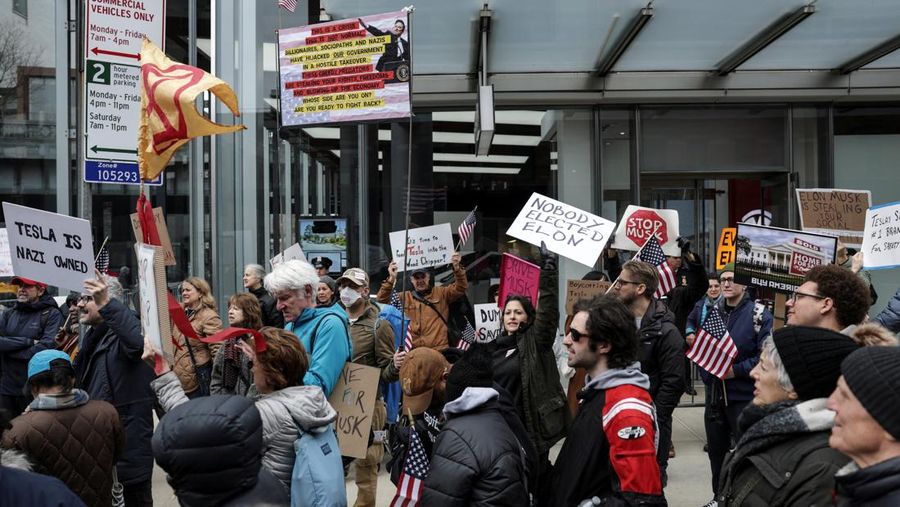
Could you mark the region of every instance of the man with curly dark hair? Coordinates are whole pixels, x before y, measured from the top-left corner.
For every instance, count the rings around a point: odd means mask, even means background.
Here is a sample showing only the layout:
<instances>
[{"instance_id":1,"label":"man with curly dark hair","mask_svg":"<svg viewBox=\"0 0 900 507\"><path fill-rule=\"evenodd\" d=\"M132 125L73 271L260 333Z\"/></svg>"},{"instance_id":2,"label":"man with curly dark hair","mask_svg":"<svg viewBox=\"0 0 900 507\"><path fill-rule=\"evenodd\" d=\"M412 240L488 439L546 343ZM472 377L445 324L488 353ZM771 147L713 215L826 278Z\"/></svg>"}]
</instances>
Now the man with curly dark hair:
<instances>
[{"instance_id":1,"label":"man with curly dark hair","mask_svg":"<svg viewBox=\"0 0 900 507\"><path fill-rule=\"evenodd\" d=\"M853 273L834 264L816 266L808 272L803 283L786 302L788 325L801 325L826 328L846 334L863 321L871 304L869 290L865 283Z\"/></svg>"}]
</instances>

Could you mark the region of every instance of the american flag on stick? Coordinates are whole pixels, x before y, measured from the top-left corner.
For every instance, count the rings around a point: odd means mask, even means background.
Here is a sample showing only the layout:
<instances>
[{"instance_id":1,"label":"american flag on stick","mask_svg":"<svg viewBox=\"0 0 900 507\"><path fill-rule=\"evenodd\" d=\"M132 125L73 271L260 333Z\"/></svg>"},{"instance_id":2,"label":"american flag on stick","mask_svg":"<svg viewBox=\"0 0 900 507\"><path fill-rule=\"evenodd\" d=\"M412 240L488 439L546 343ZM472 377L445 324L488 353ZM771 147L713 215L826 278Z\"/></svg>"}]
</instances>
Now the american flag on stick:
<instances>
[{"instance_id":1,"label":"american flag on stick","mask_svg":"<svg viewBox=\"0 0 900 507\"><path fill-rule=\"evenodd\" d=\"M110 259L108 248L104 245L101 249L96 259L95 266L97 270L104 274L108 274L108 270Z\"/></svg>"},{"instance_id":2,"label":"american flag on stick","mask_svg":"<svg viewBox=\"0 0 900 507\"><path fill-rule=\"evenodd\" d=\"M475 342L476 338L475 334L475 330L471 323L466 318L466 324L461 334L461 337L457 346L460 349L464 351L469 349L471 345Z\"/></svg>"},{"instance_id":3,"label":"american flag on stick","mask_svg":"<svg viewBox=\"0 0 900 507\"><path fill-rule=\"evenodd\" d=\"M409 507L418 506L424 481L428 474L429 468L429 462L423 446L416 431L411 426L410 431L410 440L404 465L398 484L397 492L389 507Z\"/></svg>"},{"instance_id":4,"label":"american flag on stick","mask_svg":"<svg viewBox=\"0 0 900 507\"><path fill-rule=\"evenodd\" d=\"M658 299L665 295L676 286L675 274L667 262L666 257L655 235L651 235L640 250L639 256L639 260L652 264L657 268L659 283L655 295Z\"/></svg>"},{"instance_id":5,"label":"american flag on stick","mask_svg":"<svg viewBox=\"0 0 900 507\"><path fill-rule=\"evenodd\" d=\"M293 13L296 8L298 3L297 0L278 0L278 6L287 10Z\"/></svg>"},{"instance_id":6,"label":"american flag on stick","mask_svg":"<svg viewBox=\"0 0 900 507\"><path fill-rule=\"evenodd\" d=\"M410 322L408 319L404 319L406 329L403 350L407 352L413 348L412 343L413 338L410 327ZM390 300L390 304L402 312L404 311L403 304L399 292L392 292Z\"/></svg>"},{"instance_id":7,"label":"american flag on stick","mask_svg":"<svg viewBox=\"0 0 900 507\"><path fill-rule=\"evenodd\" d=\"M737 349L727 330L725 323L718 309L712 308L700 328L693 344L686 354L689 359L711 374L722 379L732 365L738 353Z\"/></svg>"},{"instance_id":8,"label":"american flag on stick","mask_svg":"<svg viewBox=\"0 0 900 507\"><path fill-rule=\"evenodd\" d=\"M477 209L477 205L464 219L458 228L459 242L460 246L466 244L476 225L476 217L475 213Z\"/></svg>"}]
</instances>

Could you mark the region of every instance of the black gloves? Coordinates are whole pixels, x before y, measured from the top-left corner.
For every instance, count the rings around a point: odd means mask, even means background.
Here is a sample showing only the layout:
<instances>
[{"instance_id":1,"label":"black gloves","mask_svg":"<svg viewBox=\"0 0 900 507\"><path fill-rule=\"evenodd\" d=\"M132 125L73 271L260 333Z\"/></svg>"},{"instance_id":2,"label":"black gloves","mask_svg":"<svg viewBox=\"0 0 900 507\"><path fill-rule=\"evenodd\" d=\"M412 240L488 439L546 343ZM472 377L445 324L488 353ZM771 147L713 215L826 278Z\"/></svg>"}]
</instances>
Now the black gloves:
<instances>
[{"instance_id":1,"label":"black gloves","mask_svg":"<svg viewBox=\"0 0 900 507\"><path fill-rule=\"evenodd\" d=\"M681 256L686 256L690 253L691 241L683 237L677 237L677 243L681 251Z\"/></svg>"},{"instance_id":2,"label":"black gloves","mask_svg":"<svg viewBox=\"0 0 900 507\"><path fill-rule=\"evenodd\" d=\"M548 250L545 243L542 240L540 247L540 252L542 263L542 269L551 270L556 270L558 265L558 255Z\"/></svg>"}]
</instances>

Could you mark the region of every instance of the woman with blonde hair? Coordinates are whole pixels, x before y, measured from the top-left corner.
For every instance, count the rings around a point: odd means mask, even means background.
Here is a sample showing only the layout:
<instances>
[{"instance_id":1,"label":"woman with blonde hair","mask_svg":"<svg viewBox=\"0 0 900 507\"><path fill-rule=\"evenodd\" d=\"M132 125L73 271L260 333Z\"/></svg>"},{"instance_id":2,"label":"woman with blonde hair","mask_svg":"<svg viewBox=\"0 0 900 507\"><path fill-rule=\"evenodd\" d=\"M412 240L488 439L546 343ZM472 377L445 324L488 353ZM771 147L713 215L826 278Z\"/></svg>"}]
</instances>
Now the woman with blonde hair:
<instances>
[{"instance_id":1,"label":"woman with blonde hair","mask_svg":"<svg viewBox=\"0 0 900 507\"><path fill-rule=\"evenodd\" d=\"M184 392L190 398L209 394L212 368L212 359L218 347L210 345L196 339L185 337L176 324L172 330L172 338L177 345L174 356L174 371L181 383ZM189 277L181 284L182 305L192 328L198 337L202 338L214 334L222 329L222 322L215 309L216 304L207 281L198 277Z\"/></svg>"},{"instance_id":2,"label":"woman with blonde hair","mask_svg":"<svg viewBox=\"0 0 900 507\"><path fill-rule=\"evenodd\" d=\"M258 395L254 385L250 359L239 347L239 342L247 340L250 336L246 335L242 337L227 339L214 355L210 390L212 394L229 394L245 396L255 399ZM227 318L229 327L245 328L255 330L263 328L261 304L253 293L239 293L229 297Z\"/></svg>"}]
</instances>

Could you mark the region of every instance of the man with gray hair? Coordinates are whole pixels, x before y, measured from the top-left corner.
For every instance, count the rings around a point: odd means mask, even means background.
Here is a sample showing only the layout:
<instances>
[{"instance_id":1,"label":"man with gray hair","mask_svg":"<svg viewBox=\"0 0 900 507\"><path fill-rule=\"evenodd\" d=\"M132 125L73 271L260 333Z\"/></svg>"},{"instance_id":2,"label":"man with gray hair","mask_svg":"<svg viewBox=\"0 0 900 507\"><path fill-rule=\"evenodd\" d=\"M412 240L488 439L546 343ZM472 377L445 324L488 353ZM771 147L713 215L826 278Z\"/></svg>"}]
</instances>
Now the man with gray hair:
<instances>
[{"instance_id":1,"label":"man with gray hair","mask_svg":"<svg viewBox=\"0 0 900 507\"><path fill-rule=\"evenodd\" d=\"M257 298L262 312L262 321L265 326L271 326L280 328L284 328L284 320L280 311L276 308L274 299L266 290L263 286L263 280L266 274L265 270L262 265L256 264L247 264L244 269L242 280L244 288L246 289Z\"/></svg>"},{"instance_id":2,"label":"man with gray hair","mask_svg":"<svg viewBox=\"0 0 900 507\"><path fill-rule=\"evenodd\" d=\"M351 359L352 347L347 327L348 315L340 305L333 305L326 307L317 307L315 296L319 281L319 276L311 264L302 260L290 260L278 265L264 279L265 288L275 299L277 309L282 312L285 323L285 329L297 335L309 357L309 368L303 379L303 385L314 385L322 388L326 396L330 395L347 361Z\"/></svg>"},{"instance_id":3,"label":"man with gray hair","mask_svg":"<svg viewBox=\"0 0 900 507\"><path fill-rule=\"evenodd\" d=\"M140 322L134 313L124 305L124 290L118 281L97 271L96 278L85 280L84 289L78 303L81 324L89 326L73 364L78 381L91 399L106 401L114 405L123 423L126 437L126 446L116 466L119 480L124 486L125 505L152 506L152 482L153 458L151 444L153 429L152 411L154 396L149 384L155 377L152 368L141 359L144 345Z\"/></svg>"}]
</instances>

